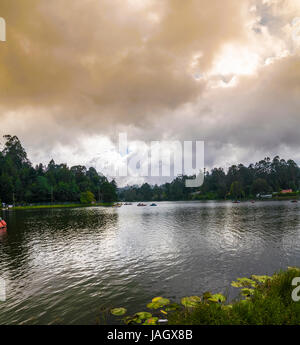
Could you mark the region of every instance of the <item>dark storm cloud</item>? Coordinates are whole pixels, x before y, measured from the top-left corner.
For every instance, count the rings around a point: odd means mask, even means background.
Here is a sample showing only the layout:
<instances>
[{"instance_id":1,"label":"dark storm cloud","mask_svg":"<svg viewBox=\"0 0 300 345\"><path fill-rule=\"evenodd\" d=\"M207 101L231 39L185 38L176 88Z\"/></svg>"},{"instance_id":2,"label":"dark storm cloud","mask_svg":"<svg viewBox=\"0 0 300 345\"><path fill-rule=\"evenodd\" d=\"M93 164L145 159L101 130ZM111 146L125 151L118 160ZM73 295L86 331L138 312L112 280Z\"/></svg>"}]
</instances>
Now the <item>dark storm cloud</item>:
<instances>
[{"instance_id":1,"label":"dark storm cloud","mask_svg":"<svg viewBox=\"0 0 300 345\"><path fill-rule=\"evenodd\" d=\"M28 0L24 1L2 0L0 4L0 15L7 20L7 42L0 42L0 114L2 134L18 134L34 158L55 155L59 158L66 147L71 148L64 161L71 161L73 156L83 157L83 142L96 135L109 136L115 138L119 131L127 131L132 139L158 140L163 139L204 139L207 143L207 161L212 164L231 159L242 159L261 150L279 150L281 146L295 148L299 143L297 132L299 125L299 50L297 46L284 55L284 49L292 49L292 19L299 14L300 5L288 0L265 0L257 1L223 0L221 6L219 0L184 1L180 0L151 1L117 0L84 0ZM223 74L219 71L214 75L214 65L227 43L239 48L247 47L259 55L259 65L254 73L237 76L236 84L230 85L236 75L232 72ZM268 65L263 63L266 57L274 58L274 62ZM218 87L221 82L229 87Z\"/></svg>"}]
</instances>

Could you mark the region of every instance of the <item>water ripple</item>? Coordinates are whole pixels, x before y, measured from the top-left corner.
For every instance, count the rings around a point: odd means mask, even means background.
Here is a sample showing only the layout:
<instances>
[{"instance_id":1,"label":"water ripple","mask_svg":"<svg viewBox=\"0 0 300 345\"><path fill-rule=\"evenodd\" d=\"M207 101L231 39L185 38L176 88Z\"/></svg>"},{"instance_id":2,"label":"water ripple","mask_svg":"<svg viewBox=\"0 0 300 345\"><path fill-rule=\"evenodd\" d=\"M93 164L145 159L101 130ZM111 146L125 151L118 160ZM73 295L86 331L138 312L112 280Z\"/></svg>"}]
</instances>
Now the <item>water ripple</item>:
<instances>
[{"instance_id":1,"label":"water ripple","mask_svg":"<svg viewBox=\"0 0 300 345\"><path fill-rule=\"evenodd\" d=\"M119 209L103 208L31 210L10 213L8 219L8 233L0 235L0 275L7 281L7 300L0 308L0 324L48 324L53 322L71 324L94 324L102 308L114 306L125 306L131 311L142 310L147 302L155 295L163 295L178 300L183 296L198 294L208 290L225 292L233 278L254 274L269 274L288 265L300 265L300 208L287 202L245 203L235 205L223 202L215 203L165 203L155 208L139 208L135 206L124 206Z\"/></svg>"}]
</instances>

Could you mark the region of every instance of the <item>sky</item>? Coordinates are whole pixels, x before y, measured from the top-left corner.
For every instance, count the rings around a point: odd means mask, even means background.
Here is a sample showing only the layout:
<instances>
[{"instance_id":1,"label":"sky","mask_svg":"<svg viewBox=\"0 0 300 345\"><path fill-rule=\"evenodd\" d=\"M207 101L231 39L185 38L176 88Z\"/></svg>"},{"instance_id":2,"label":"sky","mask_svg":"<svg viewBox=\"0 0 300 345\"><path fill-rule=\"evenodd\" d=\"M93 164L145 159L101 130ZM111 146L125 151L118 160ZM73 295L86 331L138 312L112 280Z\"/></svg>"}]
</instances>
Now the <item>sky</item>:
<instances>
[{"instance_id":1,"label":"sky","mask_svg":"<svg viewBox=\"0 0 300 345\"><path fill-rule=\"evenodd\" d=\"M41 162L47 164L52 157L57 163L93 166L105 172L105 164L117 165L140 150L140 141L205 141L205 165L207 169L217 166L227 168L232 164L246 164L277 155L300 162L300 0L75 0L0 0L0 16L6 21L6 41L0 43L0 135L10 134L19 136L33 164ZM118 151L118 133L127 133L129 148L124 158ZM141 183L148 178L131 176L119 183ZM148 182L164 182L163 178L153 179Z\"/></svg>"}]
</instances>

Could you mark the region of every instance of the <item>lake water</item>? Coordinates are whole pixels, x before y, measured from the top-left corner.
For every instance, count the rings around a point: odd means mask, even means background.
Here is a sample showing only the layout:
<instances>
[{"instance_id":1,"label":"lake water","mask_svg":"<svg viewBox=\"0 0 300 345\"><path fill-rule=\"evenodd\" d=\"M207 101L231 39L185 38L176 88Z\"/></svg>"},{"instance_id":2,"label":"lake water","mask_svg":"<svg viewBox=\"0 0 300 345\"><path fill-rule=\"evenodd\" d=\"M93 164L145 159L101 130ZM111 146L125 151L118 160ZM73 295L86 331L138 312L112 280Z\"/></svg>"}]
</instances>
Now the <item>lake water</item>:
<instances>
[{"instance_id":1,"label":"lake water","mask_svg":"<svg viewBox=\"0 0 300 345\"><path fill-rule=\"evenodd\" d=\"M146 310L145 306L153 297L161 295L179 302L181 297L200 294L206 291L226 293L230 299L235 297L236 289L230 287L231 280L253 274L271 274L282 268L300 265L300 203L266 202L232 204L228 202L208 202L204 203L170 202L158 203L158 207L124 206L120 208L91 208L7 211L2 213L8 224L8 233L0 232L0 276L6 280L7 301L0 303L0 324L95 324L102 321L102 310L109 307L126 307L131 312Z\"/></svg>"}]
</instances>

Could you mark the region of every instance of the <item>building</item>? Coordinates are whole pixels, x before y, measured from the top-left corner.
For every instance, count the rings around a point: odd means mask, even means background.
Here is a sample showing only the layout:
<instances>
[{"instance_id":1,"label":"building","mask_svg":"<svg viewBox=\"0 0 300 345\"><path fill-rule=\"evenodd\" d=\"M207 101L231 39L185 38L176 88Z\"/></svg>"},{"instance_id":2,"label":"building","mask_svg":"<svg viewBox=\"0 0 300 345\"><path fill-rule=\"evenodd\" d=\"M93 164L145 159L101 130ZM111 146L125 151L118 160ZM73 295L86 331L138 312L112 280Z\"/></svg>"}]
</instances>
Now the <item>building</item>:
<instances>
[{"instance_id":1,"label":"building","mask_svg":"<svg viewBox=\"0 0 300 345\"><path fill-rule=\"evenodd\" d=\"M285 189L287 190L283 190L279 193L283 194L290 193L294 192L291 190L293 189Z\"/></svg>"}]
</instances>

